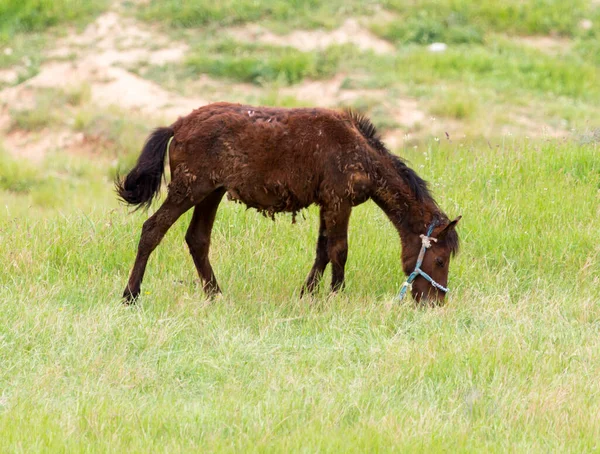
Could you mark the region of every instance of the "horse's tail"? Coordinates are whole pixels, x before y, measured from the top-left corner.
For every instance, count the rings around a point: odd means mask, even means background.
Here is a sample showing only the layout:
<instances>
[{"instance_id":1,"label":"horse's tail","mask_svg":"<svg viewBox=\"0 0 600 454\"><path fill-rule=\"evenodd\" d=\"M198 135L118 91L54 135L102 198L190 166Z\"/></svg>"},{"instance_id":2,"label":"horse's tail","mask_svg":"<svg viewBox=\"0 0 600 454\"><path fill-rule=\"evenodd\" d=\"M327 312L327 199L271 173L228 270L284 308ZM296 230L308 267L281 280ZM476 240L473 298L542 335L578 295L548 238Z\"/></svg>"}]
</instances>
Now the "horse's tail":
<instances>
[{"instance_id":1,"label":"horse's tail","mask_svg":"<svg viewBox=\"0 0 600 454\"><path fill-rule=\"evenodd\" d=\"M120 198L125 202L131 205L137 205L138 209L142 207L149 208L154 197L160 193L161 179L164 173L164 164L169 142L174 135L174 129L171 127L162 127L154 130L147 139L141 153L134 168L122 179L118 174L115 180L115 184L116 190Z\"/></svg>"}]
</instances>

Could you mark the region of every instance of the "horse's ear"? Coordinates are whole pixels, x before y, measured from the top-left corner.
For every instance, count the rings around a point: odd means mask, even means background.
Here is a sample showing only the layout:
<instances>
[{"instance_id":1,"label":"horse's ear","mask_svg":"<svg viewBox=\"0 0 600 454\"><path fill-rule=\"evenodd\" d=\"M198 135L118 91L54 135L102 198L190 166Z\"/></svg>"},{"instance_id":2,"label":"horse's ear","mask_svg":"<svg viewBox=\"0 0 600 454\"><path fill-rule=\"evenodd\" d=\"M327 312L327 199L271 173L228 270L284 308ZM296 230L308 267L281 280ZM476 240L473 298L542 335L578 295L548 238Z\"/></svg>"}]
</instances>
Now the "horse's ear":
<instances>
[{"instance_id":1,"label":"horse's ear","mask_svg":"<svg viewBox=\"0 0 600 454\"><path fill-rule=\"evenodd\" d=\"M459 216L453 220L439 233L438 238L441 239L451 231L456 228L456 226L462 217L463 216Z\"/></svg>"}]
</instances>

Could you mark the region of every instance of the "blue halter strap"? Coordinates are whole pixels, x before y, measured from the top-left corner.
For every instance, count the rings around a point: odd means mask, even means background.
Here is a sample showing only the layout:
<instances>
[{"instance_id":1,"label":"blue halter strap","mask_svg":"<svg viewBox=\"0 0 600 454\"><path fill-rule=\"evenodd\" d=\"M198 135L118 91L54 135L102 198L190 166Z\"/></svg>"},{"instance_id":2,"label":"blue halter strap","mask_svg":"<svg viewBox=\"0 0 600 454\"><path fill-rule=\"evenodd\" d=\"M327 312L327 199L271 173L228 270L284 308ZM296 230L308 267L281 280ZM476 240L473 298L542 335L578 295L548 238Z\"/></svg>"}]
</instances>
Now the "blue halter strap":
<instances>
[{"instance_id":1,"label":"blue halter strap","mask_svg":"<svg viewBox=\"0 0 600 454\"><path fill-rule=\"evenodd\" d=\"M425 279L434 287L445 293L449 293L449 289L439 284L420 268L424 258L425 253L430 246L432 241L437 243L437 239L430 237L431 234L437 223L433 222L429 227L426 235L421 235L422 245L414 271L409 276L403 285L398 296L398 300L402 300L406 294L407 291L414 281L419 275Z\"/></svg>"}]
</instances>

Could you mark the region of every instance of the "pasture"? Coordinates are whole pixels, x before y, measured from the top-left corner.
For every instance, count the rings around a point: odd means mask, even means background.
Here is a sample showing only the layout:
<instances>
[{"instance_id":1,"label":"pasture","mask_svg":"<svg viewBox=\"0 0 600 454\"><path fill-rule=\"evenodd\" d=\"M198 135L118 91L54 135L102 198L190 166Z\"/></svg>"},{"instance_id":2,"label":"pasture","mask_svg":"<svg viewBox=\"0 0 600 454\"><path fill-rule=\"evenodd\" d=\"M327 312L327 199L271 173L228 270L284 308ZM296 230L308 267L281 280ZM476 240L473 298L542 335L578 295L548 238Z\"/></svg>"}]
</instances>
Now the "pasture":
<instances>
[{"instance_id":1,"label":"pasture","mask_svg":"<svg viewBox=\"0 0 600 454\"><path fill-rule=\"evenodd\" d=\"M599 137L600 63L596 56L600 9L594 2L523 2L427 1L418 10L403 1L363 2L191 2L187 9L177 1L124 2L30 1L0 2L0 447L6 452L428 452L451 451L588 452L597 450L600 437L600 246L598 240L600 181ZM146 214L118 204L111 183L117 171L130 169L151 129L188 113L195 103L221 100L284 106L352 106L368 113L392 150L429 182L439 206L451 217L460 215L461 253L451 262L448 304L433 308L393 300L403 281L398 233L372 201L355 208L351 216L345 292L329 296L329 268L317 297L299 300L299 291L313 260L318 227L318 209L307 209L293 226L290 215L277 215L276 223L239 204L222 202L213 231L211 261L224 294L213 301L206 300L183 238L192 213L183 215L151 256L138 305L126 308L120 301ZM294 31L303 43L318 29L323 47L283 47L268 40ZM340 31L347 26L374 46L363 49ZM429 44L446 42L446 52L430 52ZM346 36L346 42L327 42L329 36ZM98 47L91 50L80 45L88 40Z\"/></svg>"}]
</instances>

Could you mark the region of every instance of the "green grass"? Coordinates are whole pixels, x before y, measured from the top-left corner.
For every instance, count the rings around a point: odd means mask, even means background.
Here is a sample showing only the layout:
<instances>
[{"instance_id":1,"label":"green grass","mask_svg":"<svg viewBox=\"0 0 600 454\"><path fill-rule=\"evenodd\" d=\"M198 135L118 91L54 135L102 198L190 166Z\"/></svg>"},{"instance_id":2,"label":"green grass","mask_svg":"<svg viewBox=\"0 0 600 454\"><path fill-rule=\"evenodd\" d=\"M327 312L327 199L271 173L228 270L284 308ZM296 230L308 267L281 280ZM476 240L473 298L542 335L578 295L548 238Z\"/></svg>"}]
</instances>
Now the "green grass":
<instances>
[{"instance_id":1,"label":"green grass","mask_svg":"<svg viewBox=\"0 0 600 454\"><path fill-rule=\"evenodd\" d=\"M412 2L385 1L378 4L365 4L364 26L397 45L396 52L383 55L360 51L351 45L331 47L323 51L302 52L295 49L232 41L223 34L223 27L229 24L254 20L281 33L289 32L293 27L311 28L315 24L303 17L303 9L295 5L296 15L292 18L281 15L281 10L292 6L276 2L266 9L261 1L251 5L259 20L243 8L227 18L205 15L206 21L202 27L192 19L184 28L164 28L191 45L186 62L161 66L146 65L139 74L184 94L192 94L197 87L194 83L203 74L233 82L249 82L270 90L312 79L324 79L340 73L347 75L344 89L380 89L415 97L427 106L432 116L455 119L465 123L467 132L474 135L495 125L514 124L516 119L526 117L533 121L515 126L526 134L547 124L556 131L592 127L590 120L598 115L600 67L597 56L598 29L600 10L583 1L567 3L550 0L531 2L512 1L500 3L465 0L422 1L417 9ZM520 42L519 35L562 36L559 58L551 52L536 49ZM378 100L362 93L354 103L369 105L368 111L386 128L396 127L393 109L371 105ZM162 19L156 14L153 20L172 26L171 18L179 16L163 8L175 8L176 2L152 3L152 8L162 11ZM437 41L448 43L448 50L433 54L424 46ZM256 95L236 92L231 97L242 102L256 102ZM198 14L209 4L194 2L185 5ZM584 30L580 25L582 19L592 20L592 29ZM378 14L382 8L390 14Z\"/></svg>"},{"instance_id":2,"label":"green grass","mask_svg":"<svg viewBox=\"0 0 600 454\"><path fill-rule=\"evenodd\" d=\"M600 9L588 2L443 0L416 2L389 0L379 2L189 1L166 0L127 10L162 27L191 46L182 64L138 67L139 73L185 95L208 96L193 85L204 72L224 82L213 90L239 101L282 106L304 105L287 86L344 73L343 89L363 90L345 102L368 112L381 131L399 128L389 109L401 108L403 96L416 98L426 113L420 137L398 152L429 182L440 204L450 216L464 215L459 227L463 252L451 263L449 304L437 309L392 301L402 282L398 234L371 201L355 209L351 218L346 292L328 296L329 271L317 297L301 302L297 293L313 261L318 221L317 208L308 209L293 226L289 215L278 216L275 223L240 205L222 202L214 229L210 257L225 295L210 303L205 298L183 238L192 213L177 222L151 257L138 306L125 308L120 301L146 214L118 205L111 182L117 170L131 168L153 123L136 113L93 105L88 84L63 90L36 90L34 109L8 107L13 128L38 134L46 128L68 128L83 135L82 150L77 155L55 150L37 165L0 151L0 409L1 447L8 452L347 452L591 452L598 447L600 264L598 194L600 190L598 32ZM108 4L70 1L0 2L0 68L19 67L21 81L32 76L44 61L43 51L59 29L87 22ZM396 53L381 56L343 45L312 52L227 40L221 28L254 20L280 33L296 28L335 28L347 17L366 16L369 28L396 45ZM515 114L561 128L580 128L568 139L527 139L498 132ZM519 34L557 34L572 41L559 58L519 44ZM450 139L427 140L431 117L465 126ZM424 46L437 40L449 44L447 52L433 55ZM591 31L579 28L581 18L594 21ZM380 20L378 5L392 15Z\"/></svg>"},{"instance_id":3,"label":"green grass","mask_svg":"<svg viewBox=\"0 0 600 454\"><path fill-rule=\"evenodd\" d=\"M0 188L4 191L8 191L16 193L27 193L42 183L43 179L38 170L27 162L20 163L15 159L7 154L4 150L0 150L0 167L2 170L0 174Z\"/></svg>"},{"instance_id":4,"label":"green grass","mask_svg":"<svg viewBox=\"0 0 600 454\"><path fill-rule=\"evenodd\" d=\"M243 44L233 41L224 41L212 46L203 46L187 57L185 65L191 70L191 74L198 73L206 73L212 76L222 78L228 78L243 82L262 84L277 82L285 84L294 84L306 78L320 78L331 77L335 72L344 52L344 48L330 48L320 52L304 52L288 47L263 46L252 44Z\"/></svg>"},{"instance_id":5,"label":"green grass","mask_svg":"<svg viewBox=\"0 0 600 454\"><path fill-rule=\"evenodd\" d=\"M395 54L383 55L359 51L351 46L333 46L323 51L303 52L288 48L239 43L229 40L208 40L194 43L185 63L162 66L149 66L140 71L141 75L162 84L169 89L188 94L195 92L186 89L187 84L194 84L202 74L237 82L250 82L268 89L286 85L293 85L305 80L327 78L340 73L348 75L343 89L385 89L407 94L423 100L430 106L432 114L466 121L473 124L472 130L483 127L485 123L506 121L500 118L480 117L481 105L492 103L496 108L487 111L509 112L524 108L527 115L535 117L542 123L548 121L559 129L584 127L598 112L600 68L593 59L584 56L593 54L593 40L582 40L569 52L559 58L528 47L500 35L495 35L482 44L452 44L444 53L432 53L422 46L413 44L399 48ZM381 122L393 125L392 120L383 112L377 115ZM370 105L375 101L366 94L358 102ZM237 93L237 97L244 103L243 93Z\"/></svg>"},{"instance_id":6,"label":"green grass","mask_svg":"<svg viewBox=\"0 0 600 454\"><path fill-rule=\"evenodd\" d=\"M143 142L148 134L149 123L145 118L138 116L130 116L117 108L105 109L99 109L91 105L85 105L74 113L72 128L80 133L93 144L93 149L96 157L116 159L109 170L109 177L114 178L116 171L121 168L131 168L137 159Z\"/></svg>"},{"instance_id":7,"label":"green grass","mask_svg":"<svg viewBox=\"0 0 600 454\"><path fill-rule=\"evenodd\" d=\"M440 94L433 96L433 103L428 109L433 115L438 116L453 118L460 120L467 120L476 115L480 107L478 96L468 92L450 89L445 89Z\"/></svg>"},{"instance_id":8,"label":"green grass","mask_svg":"<svg viewBox=\"0 0 600 454\"><path fill-rule=\"evenodd\" d=\"M404 74L421 72L420 80L427 81L443 79L451 80L455 79L482 85L492 85L501 90L516 90L520 89L545 95L557 95L578 98L600 97L600 89L595 82L600 75L600 68L587 62L574 58L557 59L528 49L518 48L511 49L506 45L492 48L477 47L465 48L455 48L441 54L433 54L420 50L408 51L402 54L396 64L400 67L412 69Z\"/></svg>"},{"instance_id":9,"label":"green grass","mask_svg":"<svg viewBox=\"0 0 600 454\"><path fill-rule=\"evenodd\" d=\"M520 35L529 34L537 35L558 34L566 36L574 36L582 33L578 26L582 19L597 20L600 15L600 11L587 0L577 0L566 2L559 0L538 0L532 1L510 0L498 2L467 0L427 0L418 2L418 13L415 13L416 2L401 0L386 0L382 2L385 7L399 14L398 22L406 22L396 30L422 31L412 36L421 37L417 42L429 43L434 36L449 39L460 35L459 42L469 42L486 30ZM407 34L397 33L399 39L405 38Z\"/></svg>"},{"instance_id":10,"label":"green grass","mask_svg":"<svg viewBox=\"0 0 600 454\"><path fill-rule=\"evenodd\" d=\"M64 122L65 107L68 107L68 101L69 97L66 92L58 89L51 89L45 88L33 90L33 98L35 102L34 106L15 109L9 107L12 121L11 129L18 129L31 132L38 131L51 126L57 126Z\"/></svg>"},{"instance_id":11,"label":"green grass","mask_svg":"<svg viewBox=\"0 0 600 454\"><path fill-rule=\"evenodd\" d=\"M115 160L108 170L108 174L112 179L119 168L131 168L137 159L140 147L148 133L148 120L140 116L131 116L116 107L104 109L90 102L91 88L87 83L65 89L48 88L32 90L36 105L30 108L10 109L11 119L10 129L33 133L43 133L53 127L71 128L74 134L79 133L83 135L83 142L92 153L94 158L102 160L102 164L106 164L107 159ZM6 172L5 178L19 180L18 172L14 178L10 176L10 172Z\"/></svg>"},{"instance_id":12,"label":"green grass","mask_svg":"<svg viewBox=\"0 0 600 454\"><path fill-rule=\"evenodd\" d=\"M356 208L351 220L347 291L332 299L323 292L313 301L299 301L297 291L312 262L318 215L313 208L294 226L286 215L274 223L239 205L223 202L213 234L212 261L225 295L209 305L205 300L183 240L189 213L173 227L151 258L138 307L122 307L118 300L133 260L144 213L130 214L117 204L102 164L52 158L37 171L36 179L57 171L71 176L52 192L61 193L64 201L55 211L28 203L27 195L1 190L0 253L6 259L0 275L0 300L4 301L0 327L0 348L2 353L0 415L4 448L10 451L84 450L92 452L119 451L383 451L502 450L583 452L592 450L600 434L596 406L600 369L598 340L600 251L596 246L597 194L600 183L597 142L507 140L480 146L469 142L437 142L401 152L432 185L439 202L450 215L463 214L460 230L464 248L451 267L451 297L445 308L425 309L390 303L402 280L399 241L393 228L372 202Z\"/></svg>"},{"instance_id":13,"label":"green grass","mask_svg":"<svg viewBox=\"0 0 600 454\"><path fill-rule=\"evenodd\" d=\"M9 41L14 33L23 32L41 31L53 26L74 23L84 23L106 8L107 4L106 0L90 2L79 0L22 0L18 1L8 0L0 0L0 43Z\"/></svg>"},{"instance_id":14,"label":"green grass","mask_svg":"<svg viewBox=\"0 0 600 454\"><path fill-rule=\"evenodd\" d=\"M274 1L266 0L227 0L219 2L212 2L205 0L184 1L180 0L151 0L148 6L139 10L138 16L146 20L164 22L173 27L192 28L205 26L217 23L223 25L228 25L259 21L268 22L271 26L284 30L289 26L294 26L310 28L325 27L331 28L339 24L343 18L364 14L370 14L379 2L351 0L347 1L335 0L325 2L317 0L302 1L296 0L290 1L278 0Z\"/></svg>"},{"instance_id":15,"label":"green grass","mask_svg":"<svg viewBox=\"0 0 600 454\"><path fill-rule=\"evenodd\" d=\"M47 37L39 33L19 33L10 37L10 43L3 43L0 40L0 45L4 44L0 53L0 68L19 67L21 78L24 80L27 75L36 73L42 59L41 52L46 44Z\"/></svg>"},{"instance_id":16,"label":"green grass","mask_svg":"<svg viewBox=\"0 0 600 454\"><path fill-rule=\"evenodd\" d=\"M250 22L260 22L276 29L331 27L339 25L344 18L355 16L369 16L381 10L392 12L395 16L380 27L374 27L383 36L398 43L413 42L423 44L441 40L452 42L480 42L487 31L496 31L514 34L559 34L565 36L577 36L585 32L577 27L582 19L590 19L595 22L600 16L600 12L587 0L565 2L558 0L542 0L530 1L510 0L503 2L480 2L473 0L429 0L417 2L402 0L391 0L359 2L354 0L342 2L338 0L326 2L316 0L306 1L229 0L217 3L201 0L184 1L180 0L152 0L148 7L139 10L138 16L146 20L161 22L180 28L197 28L216 24L229 25Z\"/></svg>"},{"instance_id":17,"label":"green grass","mask_svg":"<svg viewBox=\"0 0 600 454\"><path fill-rule=\"evenodd\" d=\"M600 74L600 67L575 55L569 55L560 59L523 46L515 45L504 39L498 39L485 46L474 46L460 45L451 47L443 53L432 53L421 46L406 46L393 55L378 55L357 52L351 53L340 59L339 71L351 72L355 77L363 75L362 85L369 88L388 87L403 83L410 85L437 87L440 81L462 82L468 89L482 89L493 88L503 94L525 93L529 100L532 96L549 97L563 96L576 99L600 99L600 90L596 82Z\"/></svg>"},{"instance_id":18,"label":"green grass","mask_svg":"<svg viewBox=\"0 0 600 454\"><path fill-rule=\"evenodd\" d=\"M56 43L59 36L66 31L65 27L72 25L81 26L86 24L101 12L105 10L108 4L107 0L90 1L78 0L0 0L0 68L14 68L17 72L16 85L38 74L40 66L45 60L44 51ZM0 81L0 89L9 84Z\"/></svg>"},{"instance_id":19,"label":"green grass","mask_svg":"<svg viewBox=\"0 0 600 454\"><path fill-rule=\"evenodd\" d=\"M114 168L106 169L106 161L95 162L83 157L77 157L66 155L61 151L49 152L43 161L37 165L16 156L10 155L0 147L0 191L3 197L7 197L9 201L16 203L17 210L26 210L33 207L43 210L50 209L74 208L89 207L89 197L93 195L98 202L105 200L98 195L106 190L106 182L111 180L114 173ZM7 216L6 220L10 219L9 205L5 206Z\"/></svg>"},{"instance_id":20,"label":"green grass","mask_svg":"<svg viewBox=\"0 0 600 454\"><path fill-rule=\"evenodd\" d=\"M403 19L397 19L392 21L380 23L375 22L371 28L374 33L399 45L404 45L412 43L424 45L436 42L442 42L450 44L459 44L472 43L481 44L484 39L484 33L480 27L468 23L463 16L452 14L442 17L435 17L426 10L421 10L415 14L413 10L411 15Z\"/></svg>"}]
</instances>

